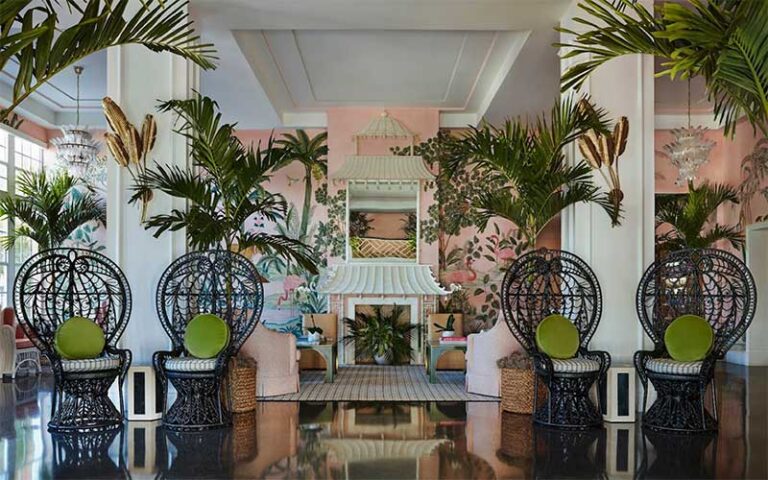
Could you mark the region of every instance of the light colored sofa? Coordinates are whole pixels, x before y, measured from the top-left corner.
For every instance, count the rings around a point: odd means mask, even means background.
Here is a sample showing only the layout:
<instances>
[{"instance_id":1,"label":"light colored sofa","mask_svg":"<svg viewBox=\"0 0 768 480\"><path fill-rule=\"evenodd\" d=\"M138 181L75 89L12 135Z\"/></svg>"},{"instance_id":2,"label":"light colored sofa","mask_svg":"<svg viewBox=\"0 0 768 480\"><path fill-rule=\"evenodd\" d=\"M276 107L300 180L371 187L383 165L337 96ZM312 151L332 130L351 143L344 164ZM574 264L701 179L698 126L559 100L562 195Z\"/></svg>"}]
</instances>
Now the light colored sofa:
<instances>
[{"instance_id":1,"label":"light colored sofa","mask_svg":"<svg viewBox=\"0 0 768 480\"><path fill-rule=\"evenodd\" d=\"M300 353L296 346L296 338L293 334L276 332L259 323L252 334L242 347L242 352L257 361L257 396L272 396L299 392L299 365Z\"/></svg>"},{"instance_id":2,"label":"light colored sofa","mask_svg":"<svg viewBox=\"0 0 768 480\"><path fill-rule=\"evenodd\" d=\"M34 368L36 373L39 373L41 369L40 362L40 353L31 341L25 335L22 328L17 322L14 309L11 307L7 307L2 310L1 316L2 318L2 325L0 325L0 375L14 378L22 365L28 368Z\"/></svg>"},{"instance_id":3,"label":"light colored sofa","mask_svg":"<svg viewBox=\"0 0 768 480\"><path fill-rule=\"evenodd\" d=\"M490 330L475 334L470 334L467 338L466 362L467 366L466 377L466 388L467 392L491 396L500 397L501 371L497 364L497 360L507 356L516 351L522 351L522 348L509 329L502 315L500 315L494 326Z\"/></svg>"}]
</instances>

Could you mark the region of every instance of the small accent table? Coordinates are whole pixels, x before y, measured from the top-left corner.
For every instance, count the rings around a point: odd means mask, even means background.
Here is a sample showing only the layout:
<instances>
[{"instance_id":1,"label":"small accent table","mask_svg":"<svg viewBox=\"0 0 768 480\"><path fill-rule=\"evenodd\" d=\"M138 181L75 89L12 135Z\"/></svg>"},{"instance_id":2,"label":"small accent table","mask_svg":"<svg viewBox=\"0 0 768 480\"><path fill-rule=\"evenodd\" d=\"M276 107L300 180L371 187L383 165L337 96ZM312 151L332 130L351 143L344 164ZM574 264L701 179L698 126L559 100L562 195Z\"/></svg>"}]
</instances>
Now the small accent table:
<instances>
[{"instance_id":1,"label":"small accent table","mask_svg":"<svg viewBox=\"0 0 768 480\"><path fill-rule=\"evenodd\" d=\"M446 352L456 350L466 352L467 350L467 342L458 342L442 343L438 340L433 340L426 343L427 353L426 357L427 361L426 369L429 376L429 383L437 383L437 363L441 355Z\"/></svg>"},{"instance_id":2,"label":"small accent table","mask_svg":"<svg viewBox=\"0 0 768 480\"><path fill-rule=\"evenodd\" d=\"M297 344L297 348L300 350L312 350L320 354L325 360L326 364L325 383L334 383L334 375L336 371L337 351L337 342L324 342L319 344L301 343Z\"/></svg>"}]
</instances>

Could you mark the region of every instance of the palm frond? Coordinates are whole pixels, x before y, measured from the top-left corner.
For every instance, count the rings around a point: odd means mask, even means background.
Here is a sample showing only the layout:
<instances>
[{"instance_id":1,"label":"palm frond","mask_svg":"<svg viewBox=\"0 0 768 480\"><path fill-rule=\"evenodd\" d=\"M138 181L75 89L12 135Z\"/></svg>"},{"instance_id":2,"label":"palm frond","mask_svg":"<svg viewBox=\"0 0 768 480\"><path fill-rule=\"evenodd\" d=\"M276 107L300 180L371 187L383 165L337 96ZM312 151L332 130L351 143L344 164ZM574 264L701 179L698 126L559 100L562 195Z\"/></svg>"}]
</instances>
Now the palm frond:
<instances>
[{"instance_id":1,"label":"palm frond","mask_svg":"<svg viewBox=\"0 0 768 480\"><path fill-rule=\"evenodd\" d=\"M60 26L56 7L51 0L30 8L30 1L7 0L0 7L0 69L4 69L11 60L15 60L18 66L13 86L13 97L11 105L2 111L2 117L7 116L34 91L57 74L95 52L119 45L138 44L157 52L166 52L186 58L205 69L214 69L215 51L212 45L199 43L199 37L195 35L187 13L188 0L145 0L134 14L125 14L132 0L67 0L66 5L78 7L72 10L79 18L74 25L64 28Z\"/></svg>"}]
</instances>

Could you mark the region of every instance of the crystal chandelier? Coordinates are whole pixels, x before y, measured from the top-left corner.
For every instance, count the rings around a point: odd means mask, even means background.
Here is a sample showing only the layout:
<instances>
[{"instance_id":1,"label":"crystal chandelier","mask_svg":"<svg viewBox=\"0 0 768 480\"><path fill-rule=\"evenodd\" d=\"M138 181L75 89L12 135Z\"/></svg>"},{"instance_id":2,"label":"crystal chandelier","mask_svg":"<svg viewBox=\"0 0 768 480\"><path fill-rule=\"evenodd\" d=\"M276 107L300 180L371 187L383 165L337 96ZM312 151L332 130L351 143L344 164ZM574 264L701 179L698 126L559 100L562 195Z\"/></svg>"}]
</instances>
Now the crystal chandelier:
<instances>
[{"instance_id":1,"label":"crystal chandelier","mask_svg":"<svg viewBox=\"0 0 768 480\"><path fill-rule=\"evenodd\" d=\"M52 144L56 147L57 152L56 155L57 159L70 169L73 175L80 177L87 172L91 164L97 160L97 154L100 148L100 142L94 140L86 127L80 126L80 77L84 69L82 66L74 66L77 82L76 125L70 125L62 127L61 130L63 135L52 140Z\"/></svg>"},{"instance_id":2,"label":"crystal chandelier","mask_svg":"<svg viewBox=\"0 0 768 480\"><path fill-rule=\"evenodd\" d=\"M663 147L673 165L678 168L678 174L675 184L679 186L686 185L695 179L698 169L708 162L710 152L716 143L703 137L708 129L700 126L696 127L691 126L690 78L688 84L688 126L670 130L675 139Z\"/></svg>"}]
</instances>

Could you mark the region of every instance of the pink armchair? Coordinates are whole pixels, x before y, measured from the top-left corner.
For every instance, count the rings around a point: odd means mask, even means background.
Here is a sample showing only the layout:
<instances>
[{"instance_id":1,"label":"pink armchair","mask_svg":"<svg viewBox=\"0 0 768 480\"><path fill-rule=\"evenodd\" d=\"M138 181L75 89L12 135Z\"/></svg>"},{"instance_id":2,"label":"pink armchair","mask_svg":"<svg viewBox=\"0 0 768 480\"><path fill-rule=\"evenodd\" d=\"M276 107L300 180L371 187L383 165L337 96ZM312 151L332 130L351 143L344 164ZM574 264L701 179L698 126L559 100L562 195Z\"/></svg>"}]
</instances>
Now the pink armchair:
<instances>
[{"instance_id":1,"label":"pink armchair","mask_svg":"<svg viewBox=\"0 0 768 480\"><path fill-rule=\"evenodd\" d=\"M299 369L298 362L301 354L296 347L296 338L293 334L276 332L259 323L252 334L241 348L243 352L257 361L257 396L272 396L299 392Z\"/></svg>"},{"instance_id":2,"label":"pink armchair","mask_svg":"<svg viewBox=\"0 0 768 480\"><path fill-rule=\"evenodd\" d=\"M466 388L467 392L491 396L500 397L501 372L496 363L498 359L505 357L516 351L523 351L521 347L510 331L502 315L500 315L496 323L490 330L476 334L472 334L467 337L467 345L466 362L467 366L466 377Z\"/></svg>"}]
</instances>

